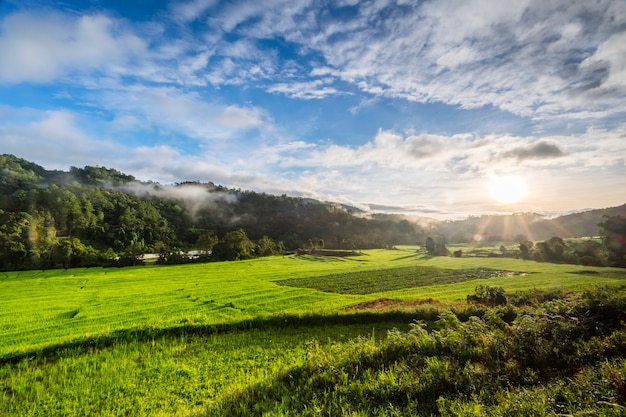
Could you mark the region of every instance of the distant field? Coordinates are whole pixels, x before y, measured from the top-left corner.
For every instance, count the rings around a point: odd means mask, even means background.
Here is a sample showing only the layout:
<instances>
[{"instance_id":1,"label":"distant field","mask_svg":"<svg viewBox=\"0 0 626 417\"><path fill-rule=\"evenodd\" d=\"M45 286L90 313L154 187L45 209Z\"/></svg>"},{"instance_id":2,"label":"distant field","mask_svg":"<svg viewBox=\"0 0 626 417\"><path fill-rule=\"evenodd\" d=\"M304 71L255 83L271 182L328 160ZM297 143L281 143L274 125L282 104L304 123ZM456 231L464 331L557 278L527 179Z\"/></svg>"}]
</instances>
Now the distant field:
<instances>
[{"instance_id":1,"label":"distant field","mask_svg":"<svg viewBox=\"0 0 626 417\"><path fill-rule=\"evenodd\" d=\"M343 294L361 294L361 295L427 286L449 284L473 280L520 275L525 275L525 273L481 268L453 270L428 266L410 266L412 267L395 268L339 274L333 274L319 277L297 278L275 281L277 284L298 287L312 288L320 291Z\"/></svg>"},{"instance_id":2,"label":"distant field","mask_svg":"<svg viewBox=\"0 0 626 417\"><path fill-rule=\"evenodd\" d=\"M146 327L161 328L189 323L202 324L219 324L279 313L333 312L343 307L380 297L393 297L401 299L429 297L447 301L463 300L478 285L502 286L508 291L536 288L560 287L578 289L594 286L626 284L626 274L624 270L541 263L513 259L429 257L416 253L414 248L404 247L397 250L379 250L363 251L363 256L342 258L307 256L270 257L246 261L170 266L146 266L104 269L100 268L0 273L0 291L3 296L3 307L0 313L0 357L8 353L80 338L104 334L121 329ZM524 275L501 274L496 271L507 271Z\"/></svg>"},{"instance_id":3,"label":"distant field","mask_svg":"<svg viewBox=\"0 0 626 417\"><path fill-rule=\"evenodd\" d=\"M388 328L405 326L415 318L415 314L358 314L345 308L381 298L404 300L427 298L453 302L464 301L477 285L503 286L508 293L524 289L557 287L572 289L626 285L626 270L549 264L504 258L450 257L428 257L409 246L393 250L367 250L357 257L287 256L242 261L174 266L144 266L115 269L100 268L0 273L0 289L3 299L0 314L0 395L0 415L87 415L132 415L157 415L155 408L167 415L193 415L224 392L241 389L281 369L306 360L307 345L315 340L329 344L341 343L359 335L383 338Z\"/></svg>"}]
</instances>

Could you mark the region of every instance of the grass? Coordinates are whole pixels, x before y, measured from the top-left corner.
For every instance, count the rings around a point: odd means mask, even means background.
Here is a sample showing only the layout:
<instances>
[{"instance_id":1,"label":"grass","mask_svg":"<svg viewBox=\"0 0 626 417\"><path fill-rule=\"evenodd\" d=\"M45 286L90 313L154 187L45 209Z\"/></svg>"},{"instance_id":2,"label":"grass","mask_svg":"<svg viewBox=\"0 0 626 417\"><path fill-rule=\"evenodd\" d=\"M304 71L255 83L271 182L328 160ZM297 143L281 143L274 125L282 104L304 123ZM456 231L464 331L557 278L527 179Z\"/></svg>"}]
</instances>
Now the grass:
<instances>
[{"instance_id":1,"label":"grass","mask_svg":"<svg viewBox=\"0 0 626 417\"><path fill-rule=\"evenodd\" d=\"M9 353L90 336L96 336L127 328L165 328L187 323L218 324L251 319L258 316L289 312L333 312L346 306L380 297L405 299L427 297L448 301L463 300L478 285L502 286L508 291L552 287L583 289L598 285L618 285L625 281L624 271L608 268L592 268L567 265L543 264L512 259L427 257L416 253L412 247L399 250L364 251L364 255L354 258L342 258L303 256L273 257L247 261L173 266L149 266L115 269L98 268L4 273L0 279L0 293L4 296L0 319L0 357ZM383 269L403 272L405 278L410 275L411 267L416 271L471 271L480 268L528 273L524 275L469 280L455 283L438 282L427 286L422 276L420 286L384 278ZM306 288L277 285L275 281L319 278L337 274L353 279L352 287L367 295L329 293ZM382 285L365 282L368 276L377 276ZM453 272L446 272L448 280L455 280Z\"/></svg>"},{"instance_id":2,"label":"grass","mask_svg":"<svg viewBox=\"0 0 626 417\"><path fill-rule=\"evenodd\" d=\"M5 391L5 399L0 398L0 416L121 416L185 415L199 412L222 396L271 377L287 366L303 365L307 358L307 352L312 340L319 340L324 344L341 344L357 336L385 335L390 325L383 323L374 325L330 326L256 329L188 336L163 336L148 340L120 341L99 349L64 348L55 359L45 357L22 361L13 366L6 365L0 368L0 391ZM9 389L12 399L6 398Z\"/></svg>"},{"instance_id":3,"label":"grass","mask_svg":"<svg viewBox=\"0 0 626 417\"><path fill-rule=\"evenodd\" d=\"M503 258L432 258L415 252L415 248L405 247L398 250L371 250L352 258L305 256L272 257L247 261L171 266L145 266L117 269L101 268L0 273L0 292L4 298L0 314L0 415L14 416L145 415L201 415L241 394L251 396L250 390L272 381L294 366L307 366L312 357L327 351L348 349L360 335L375 346L384 343L387 329L405 329L415 319L432 320L449 302L458 305L479 285L502 286L508 293L536 288L590 289L606 285L616 287L626 284L625 270L549 264ZM431 298L441 301L435 305L394 311L353 311L345 308L381 298L404 300ZM504 274L492 271L511 271L519 274Z\"/></svg>"}]
</instances>

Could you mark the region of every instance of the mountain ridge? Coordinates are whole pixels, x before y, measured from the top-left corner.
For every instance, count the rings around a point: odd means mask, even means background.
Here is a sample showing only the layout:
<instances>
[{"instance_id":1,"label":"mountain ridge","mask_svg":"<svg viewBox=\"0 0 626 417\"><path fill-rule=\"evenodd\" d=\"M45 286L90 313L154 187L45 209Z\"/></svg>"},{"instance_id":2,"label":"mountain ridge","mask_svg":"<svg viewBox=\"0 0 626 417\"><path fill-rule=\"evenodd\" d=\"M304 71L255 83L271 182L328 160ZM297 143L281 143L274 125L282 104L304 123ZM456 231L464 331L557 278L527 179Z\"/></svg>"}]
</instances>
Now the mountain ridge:
<instances>
[{"instance_id":1,"label":"mountain ridge","mask_svg":"<svg viewBox=\"0 0 626 417\"><path fill-rule=\"evenodd\" d=\"M61 186L76 182L80 185L121 191L142 198L156 198L162 196L187 203L191 206L218 200L235 203L235 196L250 194L264 198L284 198L296 201L300 204L322 205L329 209L342 210L359 217L399 222L406 221L414 225L417 234L441 234L450 242L464 242L480 240L541 240L556 236L563 238L569 238L598 235L599 225L604 216L626 216L626 204L618 206L598 209L574 210L570 213L550 218L544 214L532 212L505 214L488 214L453 220L439 220L427 217L407 214L394 214L369 211L353 206L341 203L300 197L281 196L229 188L209 182L183 181L170 185L164 185L156 182L139 180L116 169L98 166L70 167L70 171L49 170L44 167L13 155L4 154L0 156L0 191L5 197L31 186L46 186L50 184ZM201 193L199 189L204 189L207 193Z\"/></svg>"}]
</instances>

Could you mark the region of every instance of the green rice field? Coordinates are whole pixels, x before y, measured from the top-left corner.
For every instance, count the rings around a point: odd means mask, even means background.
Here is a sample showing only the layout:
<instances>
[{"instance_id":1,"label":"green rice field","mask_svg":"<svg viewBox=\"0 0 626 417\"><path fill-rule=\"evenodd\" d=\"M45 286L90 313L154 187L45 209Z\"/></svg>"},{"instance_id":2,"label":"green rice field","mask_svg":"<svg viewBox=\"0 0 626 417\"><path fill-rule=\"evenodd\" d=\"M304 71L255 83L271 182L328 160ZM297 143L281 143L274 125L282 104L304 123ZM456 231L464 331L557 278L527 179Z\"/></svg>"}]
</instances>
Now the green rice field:
<instances>
[{"instance_id":1,"label":"green rice field","mask_svg":"<svg viewBox=\"0 0 626 417\"><path fill-rule=\"evenodd\" d=\"M355 257L281 256L244 261L170 266L148 266L12 272L0 273L1 310L0 315L0 416L146 416L203 415L223 399L307 361L312 345L333 348L363 337L375 343L385 339L389 329L406 329L410 323L426 314L425 307L396 311L362 311L349 308L379 299L413 300L430 299L452 306L462 304L478 285L501 286L508 293L536 288L576 290L626 285L626 270L549 264L514 259L429 257L408 246L393 250L368 250Z\"/></svg>"}]
</instances>

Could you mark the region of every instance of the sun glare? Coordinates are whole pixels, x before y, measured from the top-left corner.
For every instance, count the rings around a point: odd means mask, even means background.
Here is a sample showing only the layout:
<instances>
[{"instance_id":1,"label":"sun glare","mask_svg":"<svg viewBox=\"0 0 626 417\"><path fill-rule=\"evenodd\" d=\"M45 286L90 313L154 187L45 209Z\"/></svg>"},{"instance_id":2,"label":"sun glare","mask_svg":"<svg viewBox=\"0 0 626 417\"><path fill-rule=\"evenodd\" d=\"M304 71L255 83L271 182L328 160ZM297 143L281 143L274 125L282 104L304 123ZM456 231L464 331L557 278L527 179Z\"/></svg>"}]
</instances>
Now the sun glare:
<instances>
[{"instance_id":1,"label":"sun glare","mask_svg":"<svg viewBox=\"0 0 626 417\"><path fill-rule=\"evenodd\" d=\"M493 176L490 180L490 189L492 197L498 201L504 203L514 203L518 202L524 198L526 194L526 186L522 178L516 175L504 175L500 176Z\"/></svg>"}]
</instances>

